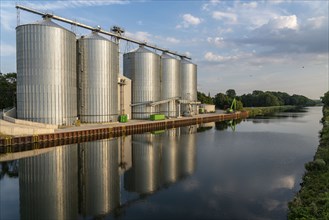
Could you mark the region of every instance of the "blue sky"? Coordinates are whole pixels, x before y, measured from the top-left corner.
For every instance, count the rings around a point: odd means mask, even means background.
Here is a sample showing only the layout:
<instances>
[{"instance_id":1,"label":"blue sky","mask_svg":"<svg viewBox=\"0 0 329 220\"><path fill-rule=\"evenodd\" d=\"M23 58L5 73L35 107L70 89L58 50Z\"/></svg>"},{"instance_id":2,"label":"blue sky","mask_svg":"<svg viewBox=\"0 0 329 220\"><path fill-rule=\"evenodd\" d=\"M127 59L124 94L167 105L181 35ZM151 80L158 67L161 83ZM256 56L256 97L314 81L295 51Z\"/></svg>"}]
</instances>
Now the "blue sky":
<instances>
[{"instance_id":1,"label":"blue sky","mask_svg":"<svg viewBox=\"0 0 329 220\"><path fill-rule=\"evenodd\" d=\"M42 11L49 12L93 26L100 25L103 29L108 30L114 25L122 27L127 31L125 35L175 51L188 54L192 57L192 61L198 65L198 90L213 95L231 88L235 89L239 95L257 90L282 91L292 94L301 94L315 99L321 97L329 88L328 69L328 1L275 0L251 1L216 0L206 1L193 0L167 1L106 0L92 1L22 1L16 1L23 5ZM1 65L1 72L5 73L16 71L16 56L15 29L17 22L16 16L15 1L1 1ZM20 24L41 20L40 16L20 11ZM122 42L120 49L122 53L137 47L133 44ZM89 34L87 30L76 28L75 32L79 35ZM58 22L57 23L70 29L72 27Z\"/></svg>"}]
</instances>

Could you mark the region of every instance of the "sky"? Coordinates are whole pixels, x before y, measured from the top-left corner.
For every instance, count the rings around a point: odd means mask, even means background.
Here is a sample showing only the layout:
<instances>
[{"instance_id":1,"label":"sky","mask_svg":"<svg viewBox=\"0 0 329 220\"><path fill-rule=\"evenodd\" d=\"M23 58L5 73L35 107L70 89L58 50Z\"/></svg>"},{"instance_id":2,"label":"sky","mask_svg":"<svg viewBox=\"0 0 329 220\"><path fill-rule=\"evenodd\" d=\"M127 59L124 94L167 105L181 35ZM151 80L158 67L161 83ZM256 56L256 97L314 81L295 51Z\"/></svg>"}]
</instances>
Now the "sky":
<instances>
[{"instance_id":1,"label":"sky","mask_svg":"<svg viewBox=\"0 0 329 220\"><path fill-rule=\"evenodd\" d=\"M220 92L224 93L229 89L235 89L238 95L249 93L255 90L286 92L291 95L296 94L304 95L313 99L318 99L329 89L328 50L328 16L329 0L318 1L314 0L263 0L255 1L213 0L208 1L194 0L126 0L34 1L6 1L0 0L0 19L1 17L0 48L1 73L16 72L16 35L15 28L18 24L23 24L42 20L39 16L20 10L18 17L15 7L16 3L44 12L51 13L92 26L100 26L105 30L109 30L114 25L124 28L126 36L190 56L192 60L198 67L198 91L209 93L213 96ZM57 23L73 31L79 36L89 34L90 31L68 25L55 21ZM135 44L122 41L120 45L120 55L137 47Z\"/></svg>"}]
</instances>

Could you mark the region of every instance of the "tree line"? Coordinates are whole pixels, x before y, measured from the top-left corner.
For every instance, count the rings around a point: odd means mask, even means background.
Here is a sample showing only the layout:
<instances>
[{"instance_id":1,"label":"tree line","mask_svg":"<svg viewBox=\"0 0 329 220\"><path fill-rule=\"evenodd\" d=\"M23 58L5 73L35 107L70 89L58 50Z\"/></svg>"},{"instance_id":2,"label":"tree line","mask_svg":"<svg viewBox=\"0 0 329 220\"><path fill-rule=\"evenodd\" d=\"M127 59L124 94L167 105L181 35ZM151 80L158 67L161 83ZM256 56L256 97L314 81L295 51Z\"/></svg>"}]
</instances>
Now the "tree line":
<instances>
[{"instance_id":1,"label":"tree line","mask_svg":"<svg viewBox=\"0 0 329 220\"><path fill-rule=\"evenodd\" d=\"M213 97L210 96L210 94L206 95L202 92L198 92L198 101L205 104L215 104L217 108L224 109L229 108L234 98L237 100L237 109L240 110L244 107L258 107L279 106L287 105L302 106L313 106L317 104L317 102L306 97L302 95L293 94L292 96L287 93L283 92L264 91L256 90L251 93L244 94L238 97L234 89L228 89L224 95L224 93L218 93Z\"/></svg>"},{"instance_id":2,"label":"tree line","mask_svg":"<svg viewBox=\"0 0 329 220\"><path fill-rule=\"evenodd\" d=\"M238 96L237 95L234 89L230 89L223 93L218 93L213 97L210 96L210 94L207 95L201 92L197 92L197 98L201 103L206 104L215 104L217 108L224 109L229 108L234 98L236 98L237 102L237 109L240 110L244 107L255 107L278 106L288 105L303 106L313 106L317 104L317 102L306 97L301 95L290 95L284 92L276 92L268 91L264 92L259 90L256 90L251 93ZM4 74L0 73L0 109L12 107L16 105L16 85L17 73L10 73Z\"/></svg>"},{"instance_id":3,"label":"tree line","mask_svg":"<svg viewBox=\"0 0 329 220\"><path fill-rule=\"evenodd\" d=\"M10 73L4 74L0 73L0 110L11 107L16 106L16 81L17 77L16 73Z\"/></svg>"}]
</instances>

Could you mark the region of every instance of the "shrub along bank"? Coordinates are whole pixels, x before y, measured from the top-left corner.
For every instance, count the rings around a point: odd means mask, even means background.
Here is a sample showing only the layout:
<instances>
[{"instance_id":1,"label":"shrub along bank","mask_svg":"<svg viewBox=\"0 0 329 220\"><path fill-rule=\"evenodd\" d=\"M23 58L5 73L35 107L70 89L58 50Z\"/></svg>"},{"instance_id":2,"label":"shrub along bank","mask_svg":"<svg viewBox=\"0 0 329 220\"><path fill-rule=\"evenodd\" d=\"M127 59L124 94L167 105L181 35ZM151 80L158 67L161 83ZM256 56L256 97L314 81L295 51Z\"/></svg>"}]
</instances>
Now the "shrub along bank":
<instances>
[{"instance_id":1,"label":"shrub along bank","mask_svg":"<svg viewBox=\"0 0 329 220\"><path fill-rule=\"evenodd\" d=\"M323 125L322 131L320 133L320 141L318 149L314 157L314 160L305 164L306 173L304 174L303 181L301 189L297 194L293 200L289 204L288 219L329 219L329 105L329 101L326 105L324 98L326 97L329 98L329 93L327 93L322 99L325 105L323 108L323 117L321 121Z\"/></svg>"},{"instance_id":2,"label":"shrub along bank","mask_svg":"<svg viewBox=\"0 0 329 220\"><path fill-rule=\"evenodd\" d=\"M259 107L245 108L242 110L250 112L249 113L249 117L260 116L269 115L277 112L281 112L288 111L296 109L296 106L271 106L269 107Z\"/></svg>"}]
</instances>

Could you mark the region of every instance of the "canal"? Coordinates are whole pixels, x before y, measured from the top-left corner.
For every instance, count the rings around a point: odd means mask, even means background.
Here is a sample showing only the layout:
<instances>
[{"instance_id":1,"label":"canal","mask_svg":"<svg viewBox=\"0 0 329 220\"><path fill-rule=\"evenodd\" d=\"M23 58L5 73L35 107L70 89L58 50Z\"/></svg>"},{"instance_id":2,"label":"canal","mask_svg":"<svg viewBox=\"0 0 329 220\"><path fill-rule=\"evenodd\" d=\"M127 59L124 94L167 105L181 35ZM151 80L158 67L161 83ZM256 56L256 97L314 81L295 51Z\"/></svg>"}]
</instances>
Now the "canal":
<instances>
[{"instance_id":1,"label":"canal","mask_svg":"<svg viewBox=\"0 0 329 220\"><path fill-rule=\"evenodd\" d=\"M318 135L321 128L320 120L322 116L321 107L313 107L301 112L278 113L272 116L236 121L211 123L129 136L44 149L27 152L15 153L16 161L1 161L0 166L0 219L90 219L94 218L107 219L285 219L287 214L287 204L299 189L305 163L313 159L318 143Z\"/></svg>"}]
</instances>

